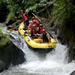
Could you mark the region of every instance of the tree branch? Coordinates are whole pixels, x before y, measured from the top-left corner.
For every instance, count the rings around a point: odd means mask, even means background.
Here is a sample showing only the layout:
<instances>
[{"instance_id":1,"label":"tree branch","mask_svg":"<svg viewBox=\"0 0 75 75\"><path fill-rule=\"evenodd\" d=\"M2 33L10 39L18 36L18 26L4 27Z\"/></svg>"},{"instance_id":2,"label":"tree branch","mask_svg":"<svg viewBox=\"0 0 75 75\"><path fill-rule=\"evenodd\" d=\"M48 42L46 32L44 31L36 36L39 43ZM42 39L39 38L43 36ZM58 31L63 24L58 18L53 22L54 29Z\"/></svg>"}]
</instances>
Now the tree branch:
<instances>
[{"instance_id":1,"label":"tree branch","mask_svg":"<svg viewBox=\"0 0 75 75\"><path fill-rule=\"evenodd\" d=\"M44 9L43 9L38 12L37 13L37 14L42 12L48 8L49 6L53 5L56 0L48 2L46 4L42 4L40 3L36 5L39 7L44 7Z\"/></svg>"}]
</instances>

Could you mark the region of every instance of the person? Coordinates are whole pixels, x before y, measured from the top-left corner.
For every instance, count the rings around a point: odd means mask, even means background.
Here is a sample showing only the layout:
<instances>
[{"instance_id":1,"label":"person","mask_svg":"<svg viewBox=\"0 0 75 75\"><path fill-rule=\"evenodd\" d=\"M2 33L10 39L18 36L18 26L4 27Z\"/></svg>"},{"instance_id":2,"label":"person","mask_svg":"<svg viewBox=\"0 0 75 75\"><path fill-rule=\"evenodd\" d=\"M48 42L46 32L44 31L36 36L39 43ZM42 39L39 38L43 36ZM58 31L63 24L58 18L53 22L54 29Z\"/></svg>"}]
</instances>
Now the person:
<instances>
[{"instance_id":1,"label":"person","mask_svg":"<svg viewBox=\"0 0 75 75\"><path fill-rule=\"evenodd\" d=\"M27 27L29 24L29 20L27 14L26 16L26 12L25 14L23 10L20 10L20 15L22 19L23 22L24 20L26 30L27 28Z\"/></svg>"},{"instance_id":2,"label":"person","mask_svg":"<svg viewBox=\"0 0 75 75\"><path fill-rule=\"evenodd\" d=\"M36 23L33 23L32 26L31 31L31 35L32 37L36 37L37 32L36 29Z\"/></svg>"},{"instance_id":3,"label":"person","mask_svg":"<svg viewBox=\"0 0 75 75\"><path fill-rule=\"evenodd\" d=\"M34 16L32 17L32 21L34 24L35 22L38 28L40 25L40 21Z\"/></svg>"},{"instance_id":4,"label":"person","mask_svg":"<svg viewBox=\"0 0 75 75\"><path fill-rule=\"evenodd\" d=\"M46 30L44 29L42 29L42 36L43 42L49 42L49 41Z\"/></svg>"},{"instance_id":5,"label":"person","mask_svg":"<svg viewBox=\"0 0 75 75\"><path fill-rule=\"evenodd\" d=\"M40 21L34 16L33 15L32 20L33 26L35 23L35 28L36 34L39 34L40 25Z\"/></svg>"},{"instance_id":6,"label":"person","mask_svg":"<svg viewBox=\"0 0 75 75\"><path fill-rule=\"evenodd\" d=\"M42 36L43 42L49 42L50 37L49 36L46 30L45 31L45 27L44 29L42 25L40 25L40 31L39 32Z\"/></svg>"},{"instance_id":7,"label":"person","mask_svg":"<svg viewBox=\"0 0 75 75\"><path fill-rule=\"evenodd\" d=\"M40 23L38 19L36 19L33 15L32 20L32 22L31 20L28 26L28 30L29 28L30 30L35 22L37 28L38 27L40 26Z\"/></svg>"},{"instance_id":8,"label":"person","mask_svg":"<svg viewBox=\"0 0 75 75\"><path fill-rule=\"evenodd\" d=\"M37 18L36 19L34 15L32 18L32 20L29 24L27 29L30 30L31 30L31 36L34 36L35 35L36 37L39 32L40 23L38 19Z\"/></svg>"},{"instance_id":9,"label":"person","mask_svg":"<svg viewBox=\"0 0 75 75\"><path fill-rule=\"evenodd\" d=\"M31 30L32 28L33 22L31 20L29 24L27 27L28 30Z\"/></svg>"}]
</instances>

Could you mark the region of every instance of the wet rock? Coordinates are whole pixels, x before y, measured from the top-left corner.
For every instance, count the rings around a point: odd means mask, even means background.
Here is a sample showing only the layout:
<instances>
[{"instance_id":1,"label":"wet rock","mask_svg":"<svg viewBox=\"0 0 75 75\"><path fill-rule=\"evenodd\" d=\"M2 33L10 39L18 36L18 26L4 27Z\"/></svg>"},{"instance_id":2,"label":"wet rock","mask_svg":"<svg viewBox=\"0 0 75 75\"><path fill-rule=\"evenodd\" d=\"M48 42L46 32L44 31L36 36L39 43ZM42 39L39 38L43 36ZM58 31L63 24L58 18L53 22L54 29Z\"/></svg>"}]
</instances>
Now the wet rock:
<instances>
[{"instance_id":1,"label":"wet rock","mask_svg":"<svg viewBox=\"0 0 75 75\"><path fill-rule=\"evenodd\" d=\"M4 70L8 69L9 65L6 64L8 63L4 62L6 61L0 60L0 72L4 71Z\"/></svg>"},{"instance_id":2,"label":"wet rock","mask_svg":"<svg viewBox=\"0 0 75 75\"><path fill-rule=\"evenodd\" d=\"M69 75L75 75L75 71L74 71Z\"/></svg>"},{"instance_id":3,"label":"wet rock","mask_svg":"<svg viewBox=\"0 0 75 75\"><path fill-rule=\"evenodd\" d=\"M17 65L23 63L25 60L24 55L26 55L22 52L23 51L19 49L15 46L12 46L14 50L13 51L11 54L12 56L11 55L12 59L11 62L13 65Z\"/></svg>"},{"instance_id":4,"label":"wet rock","mask_svg":"<svg viewBox=\"0 0 75 75\"><path fill-rule=\"evenodd\" d=\"M73 61L71 60L75 60L75 43L71 43L69 46L68 53L68 61L69 63Z\"/></svg>"},{"instance_id":5,"label":"wet rock","mask_svg":"<svg viewBox=\"0 0 75 75\"><path fill-rule=\"evenodd\" d=\"M3 47L1 48L0 49L0 61L1 59L0 64L0 72L1 72L6 69L8 69L8 68L10 65L11 63L14 67L14 65L22 64L25 60L24 56L25 54L21 51L23 50L21 50L15 46L11 41L10 43L9 43Z\"/></svg>"},{"instance_id":6,"label":"wet rock","mask_svg":"<svg viewBox=\"0 0 75 75\"><path fill-rule=\"evenodd\" d=\"M6 26L10 26L16 21L14 20L10 20L7 24L6 22Z\"/></svg>"},{"instance_id":7,"label":"wet rock","mask_svg":"<svg viewBox=\"0 0 75 75\"><path fill-rule=\"evenodd\" d=\"M1 59L0 61L0 72L2 72L5 68L5 64Z\"/></svg>"}]
</instances>

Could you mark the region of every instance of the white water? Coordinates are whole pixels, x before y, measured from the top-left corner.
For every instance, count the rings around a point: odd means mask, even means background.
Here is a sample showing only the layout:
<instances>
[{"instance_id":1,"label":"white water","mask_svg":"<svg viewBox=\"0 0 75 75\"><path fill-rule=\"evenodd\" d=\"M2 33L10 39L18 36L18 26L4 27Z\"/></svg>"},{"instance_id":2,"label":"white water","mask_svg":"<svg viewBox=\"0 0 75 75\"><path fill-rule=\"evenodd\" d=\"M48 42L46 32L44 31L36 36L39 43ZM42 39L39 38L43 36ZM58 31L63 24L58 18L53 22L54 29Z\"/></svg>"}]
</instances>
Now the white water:
<instances>
[{"instance_id":1,"label":"white water","mask_svg":"<svg viewBox=\"0 0 75 75\"><path fill-rule=\"evenodd\" d=\"M17 37L15 38L15 37L13 38L17 39L16 41L12 40L14 43L15 44L22 49L22 50L25 54L25 59L26 57L27 62L24 62L23 64L13 67L12 66L6 71L5 71L2 73L0 75L69 75L74 69L75 71L75 62L72 62L68 64L67 62L66 55L67 51L67 47L63 45L61 45L58 41L57 47L53 51L48 53L44 56L42 53L40 56L40 54L29 49L26 44L22 38L22 37L16 34ZM18 41L18 36L19 37L20 37L20 41L22 41L22 43Z\"/></svg>"}]
</instances>

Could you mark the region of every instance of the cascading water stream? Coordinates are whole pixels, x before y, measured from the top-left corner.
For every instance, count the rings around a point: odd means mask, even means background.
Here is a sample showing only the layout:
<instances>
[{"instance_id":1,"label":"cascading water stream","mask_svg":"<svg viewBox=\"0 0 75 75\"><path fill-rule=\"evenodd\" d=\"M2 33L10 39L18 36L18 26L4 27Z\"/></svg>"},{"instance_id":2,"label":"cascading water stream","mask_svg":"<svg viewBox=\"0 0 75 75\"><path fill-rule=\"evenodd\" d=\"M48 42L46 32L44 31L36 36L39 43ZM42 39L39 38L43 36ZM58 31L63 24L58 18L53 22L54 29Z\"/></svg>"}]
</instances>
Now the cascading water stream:
<instances>
[{"instance_id":1,"label":"cascading water stream","mask_svg":"<svg viewBox=\"0 0 75 75\"><path fill-rule=\"evenodd\" d=\"M34 52L34 51L29 49L26 44L22 37L19 35L17 34L19 33L15 33L17 35L12 35L14 34L14 31L11 35L16 39L14 40L15 39L11 39L14 44L18 47L22 49L21 50L25 53L26 62L24 62L24 63L14 67L10 66L10 68L6 71L2 72L0 75L69 75L74 69L75 71L75 62L67 63L66 55L67 49L68 48L64 45L60 45L62 44L58 42L57 47L55 48L56 49L50 52L45 55L44 59L40 57L42 56L41 55L44 55L42 54L40 55L38 52Z\"/></svg>"}]
</instances>

